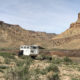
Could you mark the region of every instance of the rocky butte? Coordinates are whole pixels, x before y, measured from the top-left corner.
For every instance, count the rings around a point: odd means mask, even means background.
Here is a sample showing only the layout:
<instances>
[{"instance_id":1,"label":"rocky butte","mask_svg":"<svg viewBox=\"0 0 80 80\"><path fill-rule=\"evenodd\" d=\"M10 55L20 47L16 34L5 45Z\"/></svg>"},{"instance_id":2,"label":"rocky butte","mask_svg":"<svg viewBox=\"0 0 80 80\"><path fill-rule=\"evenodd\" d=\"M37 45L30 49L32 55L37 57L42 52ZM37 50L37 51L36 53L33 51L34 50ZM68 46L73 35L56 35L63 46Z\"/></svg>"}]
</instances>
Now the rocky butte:
<instances>
[{"instance_id":1,"label":"rocky butte","mask_svg":"<svg viewBox=\"0 0 80 80\"><path fill-rule=\"evenodd\" d=\"M54 36L56 37L52 39L53 41L53 46L54 48L65 49L71 49L69 50L74 49L80 49L80 14L79 12L77 21L71 24L70 23L70 28L65 31L62 33L56 36Z\"/></svg>"},{"instance_id":2,"label":"rocky butte","mask_svg":"<svg viewBox=\"0 0 80 80\"><path fill-rule=\"evenodd\" d=\"M75 28L79 27L80 29L80 12L78 15L78 18L76 22L71 24L70 27L71 28Z\"/></svg>"}]
</instances>

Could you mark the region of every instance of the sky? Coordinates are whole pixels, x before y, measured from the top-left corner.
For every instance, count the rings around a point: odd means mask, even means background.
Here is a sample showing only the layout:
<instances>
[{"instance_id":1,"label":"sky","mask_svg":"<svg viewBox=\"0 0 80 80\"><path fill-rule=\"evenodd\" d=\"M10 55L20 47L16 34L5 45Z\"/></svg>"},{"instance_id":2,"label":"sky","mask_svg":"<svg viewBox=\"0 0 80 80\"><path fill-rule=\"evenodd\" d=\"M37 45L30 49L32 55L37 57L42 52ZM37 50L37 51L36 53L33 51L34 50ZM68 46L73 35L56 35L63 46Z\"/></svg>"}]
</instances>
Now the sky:
<instances>
[{"instance_id":1,"label":"sky","mask_svg":"<svg viewBox=\"0 0 80 80\"><path fill-rule=\"evenodd\" d=\"M63 32L67 29L69 28L71 23L76 21L77 19L78 14L80 11L80 0L0 0L0 20L10 24L17 24L24 28L24 29L38 31L50 33L56 33L58 34Z\"/></svg>"}]
</instances>

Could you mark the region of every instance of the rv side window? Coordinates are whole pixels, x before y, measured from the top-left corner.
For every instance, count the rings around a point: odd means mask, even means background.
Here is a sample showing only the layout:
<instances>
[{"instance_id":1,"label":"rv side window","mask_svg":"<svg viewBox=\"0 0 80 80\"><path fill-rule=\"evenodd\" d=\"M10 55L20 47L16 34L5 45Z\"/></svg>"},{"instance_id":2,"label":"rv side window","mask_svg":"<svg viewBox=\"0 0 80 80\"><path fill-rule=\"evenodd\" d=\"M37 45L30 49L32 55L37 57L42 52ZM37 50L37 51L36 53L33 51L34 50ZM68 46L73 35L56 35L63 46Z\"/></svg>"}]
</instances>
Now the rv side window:
<instances>
[{"instance_id":1,"label":"rv side window","mask_svg":"<svg viewBox=\"0 0 80 80\"><path fill-rule=\"evenodd\" d=\"M23 48L22 45L21 48Z\"/></svg>"},{"instance_id":2,"label":"rv side window","mask_svg":"<svg viewBox=\"0 0 80 80\"><path fill-rule=\"evenodd\" d=\"M26 46L24 46L24 49L26 49Z\"/></svg>"},{"instance_id":3,"label":"rv side window","mask_svg":"<svg viewBox=\"0 0 80 80\"><path fill-rule=\"evenodd\" d=\"M29 49L29 47L26 48Z\"/></svg>"},{"instance_id":4,"label":"rv side window","mask_svg":"<svg viewBox=\"0 0 80 80\"><path fill-rule=\"evenodd\" d=\"M33 49L37 49L37 47L33 47Z\"/></svg>"}]
</instances>

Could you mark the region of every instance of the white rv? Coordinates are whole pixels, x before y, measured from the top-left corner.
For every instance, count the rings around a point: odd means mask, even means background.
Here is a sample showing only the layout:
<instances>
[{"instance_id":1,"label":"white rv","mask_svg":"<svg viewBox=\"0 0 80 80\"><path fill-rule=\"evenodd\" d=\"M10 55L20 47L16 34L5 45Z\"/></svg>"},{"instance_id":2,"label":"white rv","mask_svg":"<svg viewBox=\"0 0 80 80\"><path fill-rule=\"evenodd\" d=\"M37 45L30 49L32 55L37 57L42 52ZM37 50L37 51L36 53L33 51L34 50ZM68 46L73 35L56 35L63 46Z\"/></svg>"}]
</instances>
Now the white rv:
<instances>
[{"instance_id":1,"label":"white rv","mask_svg":"<svg viewBox=\"0 0 80 80\"><path fill-rule=\"evenodd\" d=\"M26 45L24 45L20 46L20 48L21 54L26 55L35 55L39 54L39 46L35 45L28 45L30 46Z\"/></svg>"}]
</instances>

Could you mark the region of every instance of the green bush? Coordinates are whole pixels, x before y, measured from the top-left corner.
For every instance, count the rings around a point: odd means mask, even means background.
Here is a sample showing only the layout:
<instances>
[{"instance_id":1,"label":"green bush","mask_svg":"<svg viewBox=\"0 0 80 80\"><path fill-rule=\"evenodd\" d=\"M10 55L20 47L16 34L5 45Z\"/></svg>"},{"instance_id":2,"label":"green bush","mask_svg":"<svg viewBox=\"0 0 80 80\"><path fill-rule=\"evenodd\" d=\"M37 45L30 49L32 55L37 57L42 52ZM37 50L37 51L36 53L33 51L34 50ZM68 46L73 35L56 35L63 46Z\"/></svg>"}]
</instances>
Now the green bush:
<instances>
[{"instance_id":1,"label":"green bush","mask_svg":"<svg viewBox=\"0 0 80 80\"><path fill-rule=\"evenodd\" d=\"M71 62L71 59L67 57L65 57L62 59L66 62Z\"/></svg>"},{"instance_id":2,"label":"green bush","mask_svg":"<svg viewBox=\"0 0 80 80\"><path fill-rule=\"evenodd\" d=\"M15 63L16 61L16 66L19 67L23 66L25 62L23 61L17 61L16 59Z\"/></svg>"},{"instance_id":3,"label":"green bush","mask_svg":"<svg viewBox=\"0 0 80 80\"><path fill-rule=\"evenodd\" d=\"M67 64L72 63L72 60L70 58L66 57L64 57L63 59L63 63L64 61L66 65Z\"/></svg>"},{"instance_id":4,"label":"green bush","mask_svg":"<svg viewBox=\"0 0 80 80\"><path fill-rule=\"evenodd\" d=\"M52 60L52 57L50 56L45 56L44 58L47 60Z\"/></svg>"},{"instance_id":5,"label":"green bush","mask_svg":"<svg viewBox=\"0 0 80 80\"><path fill-rule=\"evenodd\" d=\"M6 80L28 80L29 78L29 66L27 65L21 66L23 65L18 65L18 66L7 70L6 74L5 75ZM7 77L6 75L7 73Z\"/></svg>"},{"instance_id":6,"label":"green bush","mask_svg":"<svg viewBox=\"0 0 80 80\"><path fill-rule=\"evenodd\" d=\"M51 71L56 72L58 73L59 71L58 67L55 65L51 64L51 65L47 67L44 69L41 70L39 69L34 70L38 73L36 74L40 74L44 75Z\"/></svg>"},{"instance_id":7,"label":"green bush","mask_svg":"<svg viewBox=\"0 0 80 80\"><path fill-rule=\"evenodd\" d=\"M1 69L0 68L0 72L4 73L5 72Z\"/></svg>"},{"instance_id":8,"label":"green bush","mask_svg":"<svg viewBox=\"0 0 80 80\"><path fill-rule=\"evenodd\" d=\"M39 55L35 58L38 60L43 60L43 56L41 55Z\"/></svg>"},{"instance_id":9,"label":"green bush","mask_svg":"<svg viewBox=\"0 0 80 80\"><path fill-rule=\"evenodd\" d=\"M51 77L48 77L49 80L60 80L58 73L54 73Z\"/></svg>"},{"instance_id":10,"label":"green bush","mask_svg":"<svg viewBox=\"0 0 80 80\"><path fill-rule=\"evenodd\" d=\"M57 66L52 64L50 66L46 68L47 72L53 71L54 72L59 72L59 70Z\"/></svg>"},{"instance_id":11,"label":"green bush","mask_svg":"<svg viewBox=\"0 0 80 80\"><path fill-rule=\"evenodd\" d=\"M80 79L72 78L72 80L80 80Z\"/></svg>"},{"instance_id":12,"label":"green bush","mask_svg":"<svg viewBox=\"0 0 80 80\"><path fill-rule=\"evenodd\" d=\"M5 58L5 64L10 64L10 59L9 58Z\"/></svg>"},{"instance_id":13,"label":"green bush","mask_svg":"<svg viewBox=\"0 0 80 80\"><path fill-rule=\"evenodd\" d=\"M0 65L0 69L4 69L8 68L8 67L4 65Z\"/></svg>"},{"instance_id":14,"label":"green bush","mask_svg":"<svg viewBox=\"0 0 80 80\"><path fill-rule=\"evenodd\" d=\"M63 61L59 58L52 58L51 62L53 63L51 64L59 64Z\"/></svg>"},{"instance_id":15,"label":"green bush","mask_svg":"<svg viewBox=\"0 0 80 80\"><path fill-rule=\"evenodd\" d=\"M42 71L38 68L34 70L36 73L36 74L40 74L41 72Z\"/></svg>"},{"instance_id":16,"label":"green bush","mask_svg":"<svg viewBox=\"0 0 80 80\"><path fill-rule=\"evenodd\" d=\"M26 56L25 58L21 60L22 59L18 60L15 59L14 61L16 62L16 67L9 69L8 69L6 74L8 75L4 77L6 77L6 80L28 80L30 75L29 74L29 69L31 62L32 64L32 59L30 57ZM9 76L10 76L10 77L9 78Z\"/></svg>"},{"instance_id":17,"label":"green bush","mask_svg":"<svg viewBox=\"0 0 80 80\"><path fill-rule=\"evenodd\" d=\"M25 56L23 55L18 57L22 58L20 59L25 59L29 56Z\"/></svg>"},{"instance_id":18,"label":"green bush","mask_svg":"<svg viewBox=\"0 0 80 80\"><path fill-rule=\"evenodd\" d=\"M24 64L28 66L32 63L33 59L32 61L31 57L27 56L22 56L24 57L19 57L24 60L15 60L17 66L21 66L21 68Z\"/></svg>"},{"instance_id":19,"label":"green bush","mask_svg":"<svg viewBox=\"0 0 80 80\"><path fill-rule=\"evenodd\" d=\"M0 56L3 56L5 58L15 59L15 57L11 54L13 53L0 53Z\"/></svg>"},{"instance_id":20,"label":"green bush","mask_svg":"<svg viewBox=\"0 0 80 80\"><path fill-rule=\"evenodd\" d=\"M47 74L47 70L45 69L44 69L40 71L40 74L44 75Z\"/></svg>"},{"instance_id":21,"label":"green bush","mask_svg":"<svg viewBox=\"0 0 80 80\"><path fill-rule=\"evenodd\" d=\"M35 58L38 60L52 60L52 57L47 55L42 54L40 55L39 55Z\"/></svg>"},{"instance_id":22,"label":"green bush","mask_svg":"<svg viewBox=\"0 0 80 80\"><path fill-rule=\"evenodd\" d=\"M40 70L39 68L38 68L33 71L37 74L41 74L43 75L47 74L47 70L45 69Z\"/></svg>"},{"instance_id":23,"label":"green bush","mask_svg":"<svg viewBox=\"0 0 80 80\"><path fill-rule=\"evenodd\" d=\"M27 56L25 60L26 65L30 65L33 61L33 59L29 56Z\"/></svg>"}]
</instances>

